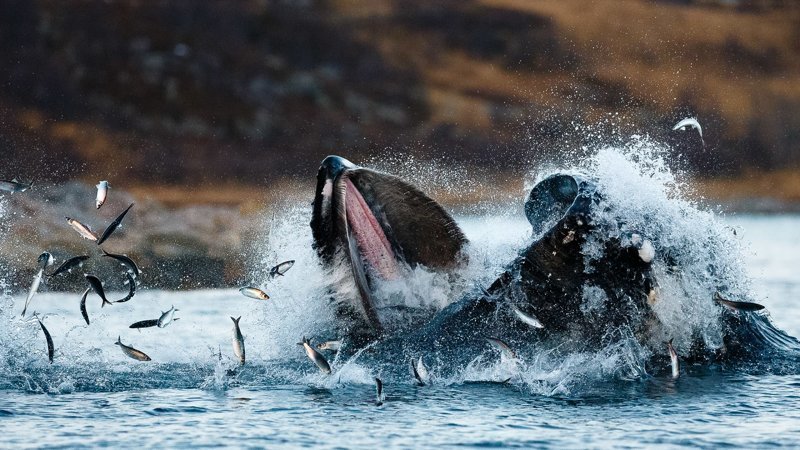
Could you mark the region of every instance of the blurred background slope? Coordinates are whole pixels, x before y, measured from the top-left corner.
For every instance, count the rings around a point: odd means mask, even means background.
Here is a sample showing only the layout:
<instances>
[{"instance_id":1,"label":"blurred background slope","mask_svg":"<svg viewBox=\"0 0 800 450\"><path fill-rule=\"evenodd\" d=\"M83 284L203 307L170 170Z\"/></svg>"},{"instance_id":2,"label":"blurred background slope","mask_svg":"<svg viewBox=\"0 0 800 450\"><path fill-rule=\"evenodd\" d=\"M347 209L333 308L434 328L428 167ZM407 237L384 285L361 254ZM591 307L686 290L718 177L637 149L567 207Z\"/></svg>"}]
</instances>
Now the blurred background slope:
<instances>
[{"instance_id":1,"label":"blurred background slope","mask_svg":"<svg viewBox=\"0 0 800 450\"><path fill-rule=\"evenodd\" d=\"M793 209L800 201L800 2L788 0L625 1L423 0L325 1L164 1L0 0L0 177L36 180L39 191L11 197L10 209L24 216L9 234L28 247L0 245L0 260L30 263L42 248L72 248L76 239L59 214L40 213L53 204L79 206L91 215L92 183L108 178L118 198L153 201L133 209L131 233L119 235L133 254L163 269L165 287L186 282L186 271L206 266L211 272L197 275L199 285L215 285L243 278L243 262L230 260L263 225L251 217L285 192L302 192L308 200L319 160L334 152L359 162L387 153L469 167L472 181L520 196L521 175L542 162L554 163L604 136L644 134L674 146L684 170L696 178L699 193L734 204L752 197L774 201L771 210ZM672 125L686 116L698 116L704 128L705 150L695 133L671 132ZM108 222L125 205L121 201L100 214ZM194 203L210 209L178 210ZM89 196L86 205L73 199L77 195ZM167 267L182 268L171 276Z\"/></svg>"},{"instance_id":2,"label":"blurred background slope","mask_svg":"<svg viewBox=\"0 0 800 450\"><path fill-rule=\"evenodd\" d=\"M0 21L0 111L0 147L7 171L36 179L65 179L97 172L144 182L196 184L227 179L256 183L301 172L310 173L324 154L337 151L356 159L386 148L422 155L442 155L507 171L571 149L586 137L573 131L576 124L602 122L615 112L626 130L669 138L665 130L688 114L699 116L714 156L710 158L698 146L684 143L689 164L701 175L733 175L749 169L764 170L795 168L800 164L800 6L792 1L584 1L466 0L433 2L409 0L345 1L153 1L3 0Z\"/></svg>"}]
</instances>

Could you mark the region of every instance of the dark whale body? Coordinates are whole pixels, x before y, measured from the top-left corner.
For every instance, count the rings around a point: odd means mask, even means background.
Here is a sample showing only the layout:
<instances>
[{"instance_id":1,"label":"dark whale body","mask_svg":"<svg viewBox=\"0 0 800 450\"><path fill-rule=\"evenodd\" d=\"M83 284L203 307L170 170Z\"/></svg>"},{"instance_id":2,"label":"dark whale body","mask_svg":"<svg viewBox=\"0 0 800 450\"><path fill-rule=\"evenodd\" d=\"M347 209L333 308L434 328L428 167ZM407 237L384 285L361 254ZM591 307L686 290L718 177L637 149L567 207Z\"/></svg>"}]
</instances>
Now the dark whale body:
<instances>
[{"instance_id":1,"label":"dark whale body","mask_svg":"<svg viewBox=\"0 0 800 450\"><path fill-rule=\"evenodd\" d=\"M484 337L499 337L518 349L549 345L577 351L598 348L622 336L631 338L650 351L648 371L665 371L669 364L666 344L659 340L664 332L653 309L657 296L658 281L653 270L654 258L671 259L669 251L655 247L649 238L633 231L611 236L595 219L597 211L607 207L596 181L579 174L555 174L539 182L530 192L524 208L535 237L488 287L477 287L433 316L424 316L410 328L388 332L375 310L380 308L372 290L377 276L370 264L376 261L361 257L362 252L352 232L367 223L379 223L393 248L394 257L404 265L421 265L436 270L454 270L463 259L466 239L450 216L431 199L412 186L392 176L357 167L342 158L334 156L324 159L319 173L311 225L316 248L324 264L335 264L337 258L351 265L359 297L340 310L343 326L340 332L358 348L373 342L367 352L403 362L410 356L434 353L456 366L465 366L475 355L468 350L484 344ZM762 363L779 359L787 363L775 364L783 369L800 365L800 342L774 327L766 315L729 310L717 308L724 331L722 344L711 348L698 336L691 336L690 344L679 356L690 364ZM341 188L325 193L326 182L334 186L343 175L356 178L356 185L376 220L348 222L347 203L339 197L354 193ZM586 310L583 295L590 288L605 296L602 308ZM544 328L534 329L517 319L513 307L535 316ZM584 250L588 239L602 250L597 255L587 255ZM427 245L428 257L420 249ZM323 211L326 206L334 213Z\"/></svg>"}]
</instances>

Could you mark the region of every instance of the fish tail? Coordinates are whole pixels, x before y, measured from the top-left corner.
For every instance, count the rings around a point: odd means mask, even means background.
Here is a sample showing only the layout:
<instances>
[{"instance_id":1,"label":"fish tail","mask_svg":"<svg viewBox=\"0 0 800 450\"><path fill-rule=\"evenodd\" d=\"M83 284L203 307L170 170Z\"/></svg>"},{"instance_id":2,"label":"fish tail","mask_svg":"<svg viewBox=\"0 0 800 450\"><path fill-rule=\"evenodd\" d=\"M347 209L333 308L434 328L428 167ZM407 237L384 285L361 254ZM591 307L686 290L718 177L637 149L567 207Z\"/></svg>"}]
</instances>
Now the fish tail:
<instances>
[{"instance_id":1,"label":"fish tail","mask_svg":"<svg viewBox=\"0 0 800 450\"><path fill-rule=\"evenodd\" d=\"M113 303L109 301L105 298L102 299L103 301L101 305L101 308L105 306L105 304L107 304L112 305Z\"/></svg>"},{"instance_id":2,"label":"fish tail","mask_svg":"<svg viewBox=\"0 0 800 450\"><path fill-rule=\"evenodd\" d=\"M118 336L118 339L116 343L114 344L117 345L122 345L121 340L121 336Z\"/></svg>"},{"instance_id":3,"label":"fish tail","mask_svg":"<svg viewBox=\"0 0 800 450\"><path fill-rule=\"evenodd\" d=\"M231 318L234 323L238 325L239 322L241 318L241 316L240 316L237 318L235 318L231 316L230 318Z\"/></svg>"}]
</instances>

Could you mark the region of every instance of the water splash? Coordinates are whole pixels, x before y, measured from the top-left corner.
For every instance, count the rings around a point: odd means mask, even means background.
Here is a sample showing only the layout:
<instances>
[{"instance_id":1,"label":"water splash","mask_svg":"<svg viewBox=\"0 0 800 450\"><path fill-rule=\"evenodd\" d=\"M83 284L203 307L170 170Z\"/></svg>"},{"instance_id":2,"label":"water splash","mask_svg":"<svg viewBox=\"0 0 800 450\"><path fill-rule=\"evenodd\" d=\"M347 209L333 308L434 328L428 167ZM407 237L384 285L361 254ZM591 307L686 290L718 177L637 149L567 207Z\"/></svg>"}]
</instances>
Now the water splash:
<instances>
[{"instance_id":1,"label":"water splash","mask_svg":"<svg viewBox=\"0 0 800 450\"><path fill-rule=\"evenodd\" d=\"M43 358L44 346L38 329L11 313L12 299L5 281L9 268L0 268L0 320L9 325L0 328L0 387L54 393L88 390L114 390L186 386L217 390L274 383L306 383L321 389L335 389L352 384L371 385L375 375L390 383L414 383L407 368L408 358L399 361L381 360L380 355L344 357L328 354L334 371L332 376L321 375L296 344L304 335L318 342L337 338L336 297L356 294L346 290L352 272L346 267L323 268L313 249L309 225L310 207L303 203L278 205L263 218L263 235L253 243L249 282L264 289L272 298L266 301L245 299L234 290L183 293L143 292L132 303L102 310L91 304L92 326L83 326L76 307L79 294L41 294L40 303L57 313L47 322L56 341L56 361L51 367ZM692 338L700 336L711 349L719 345L722 333L718 311L707 294L718 290L742 298L754 297L741 257L741 244L717 217L685 199L686 186L668 166L669 149L645 138L634 137L628 144L588 151L567 170L585 173L597 180L605 195L595 221L607 236L622 237L634 231L653 241L658 255L653 266L660 284L654 310L662 326L649 342L642 343L627 329L612 329L600 348L586 348L577 343L540 342L517 348L517 360L502 359L490 348L475 348L464 367L454 367L435 355L425 356L434 384L450 385L476 381L504 382L538 395L572 396L607 380L639 380L647 376L649 351L672 337L679 352L687 350ZM457 217L471 243L468 247L469 263L454 276L439 275L422 268L414 269L408 283L383 286L393 297L436 312L459 298L468 290L489 284L533 237L521 210L522 194L518 204L504 206L500 214ZM182 311L182 320L156 332L135 333L126 329L133 316L166 309L172 303ZM230 355L230 316L242 315L242 329L246 340L248 363L239 368ZM144 365L128 361L112 343L119 333L155 358L154 364ZM584 312L602 308L604 293L590 287L584 291ZM452 188L468 183L474 174L455 169L444 183ZM284 276L270 277L269 268L291 258L296 263ZM597 257L598 244L589 240L584 250L588 258ZM545 169L530 173L527 185L553 172ZM5 204L0 198L0 218L5 218ZM222 359L208 348L220 349ZM603 214L605 206L615 214Z\"/></svg>"}]
</instances>

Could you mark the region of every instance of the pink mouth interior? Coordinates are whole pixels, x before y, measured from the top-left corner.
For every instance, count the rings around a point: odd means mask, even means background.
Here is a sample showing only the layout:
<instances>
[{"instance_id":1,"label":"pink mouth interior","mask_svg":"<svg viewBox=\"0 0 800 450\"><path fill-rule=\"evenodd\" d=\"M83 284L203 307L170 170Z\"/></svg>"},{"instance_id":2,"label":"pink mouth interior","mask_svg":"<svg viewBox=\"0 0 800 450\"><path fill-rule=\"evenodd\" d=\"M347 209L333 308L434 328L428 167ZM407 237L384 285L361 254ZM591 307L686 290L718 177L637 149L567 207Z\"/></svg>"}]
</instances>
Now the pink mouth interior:
<instances>
[{"instance_id":1,"label":"pink mouth interior","mask_svg":"<svg viewBox=\"0 0 800 450\"><path fill-rule=\"evenodd\" d=\"M347 222L355 238L361 256L368 264L375 273L385 280L395 280L400 276L396 258L389 242L382 228L358 190L349 179L345 178L344 182L346 187L345 202Z\"/></svg>"}]
</instances>

